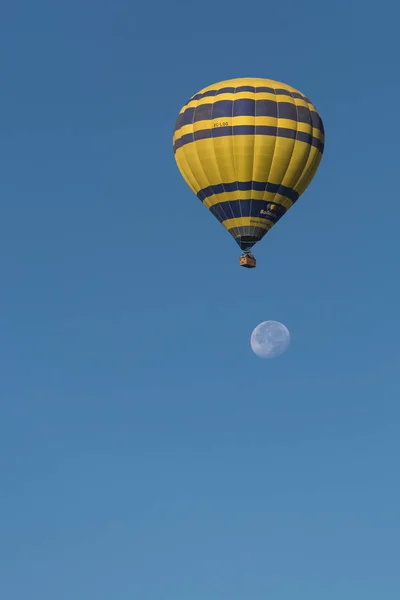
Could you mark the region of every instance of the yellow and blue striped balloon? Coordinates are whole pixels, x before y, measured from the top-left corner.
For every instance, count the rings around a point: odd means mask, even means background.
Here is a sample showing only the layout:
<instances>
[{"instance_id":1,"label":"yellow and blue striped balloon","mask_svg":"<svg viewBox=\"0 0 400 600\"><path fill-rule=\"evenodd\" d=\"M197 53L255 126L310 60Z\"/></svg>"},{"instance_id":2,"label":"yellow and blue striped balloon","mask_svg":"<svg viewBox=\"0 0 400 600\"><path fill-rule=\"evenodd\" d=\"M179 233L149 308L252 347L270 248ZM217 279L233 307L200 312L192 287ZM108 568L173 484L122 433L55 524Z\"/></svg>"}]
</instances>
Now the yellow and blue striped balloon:
<instances>
[{"instance_id":1,"label":"yellow and blue striped balloon","mask_svg":"<svg viewBox=\"0 0 400 600\"><path fill-rule=\"evenodd\" d=\"M288 85L268 79L254 78L238 78L221 82L205 88L190 98L181 110L176 123L173 139L174 154L179 170L187 183L201 201L232 235L243 251L248 250L263 237L296 201L309 185L317 170L324 150L324 130L321 118L313 104L302 94Z\"/></svg>"}]
</instances>

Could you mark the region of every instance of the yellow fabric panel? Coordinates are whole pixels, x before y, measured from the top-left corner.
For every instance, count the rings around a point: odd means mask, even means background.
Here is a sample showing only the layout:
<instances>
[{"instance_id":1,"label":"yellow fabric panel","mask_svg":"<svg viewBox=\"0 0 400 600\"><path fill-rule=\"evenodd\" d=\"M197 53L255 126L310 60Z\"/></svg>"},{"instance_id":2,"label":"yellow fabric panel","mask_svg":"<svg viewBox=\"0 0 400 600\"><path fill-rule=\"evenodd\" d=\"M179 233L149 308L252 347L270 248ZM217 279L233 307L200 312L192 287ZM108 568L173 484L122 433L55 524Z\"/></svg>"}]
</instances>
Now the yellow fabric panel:
<instances>
[{"instance_id":1,"label":"yellow fabric panel","mask_svg":"<svg viewBox=\"0 0 400 600\"><path fill-rule=\"evenodd\" d=\"M256 135L255 138L254 157L255 155L254 166L254 181L270 181L270 172L276 144L276 137L272 136Z\"/></svg>"},{"instance_id":2,"label":"yellow fabric panel","mask_svg":"<svg viewBox=\"0 0 400 600\"><path fill-rule=\"evenodd\" d=\"M202 189L199 183L195 178L194 173L193 175L192 165L188 163L184 152L180 152L179 160L175 157L178 166L182 176L188 185L196 195L199 189Z\"/></svg>"},{"instance_id":3,"label":"yellow fabric panel","mask_svg":"<svg viewBox=\"0 0 400 600\"><path fill-rule=\"evenodd\" d=\"M306 189L311 182L317 170L319 165L322 158L322 155L316 148L312 147L310 153L307 163L303 171L302 175L297 183L295 188L299 195L303 194Z\"/></svg>"},{"instance_id":4,"label":"yellow fabric panel","mask_svg":"<svg viewBox=\"0 0 400 600\"><path fill-rule=\"evenodd\" d=\"M196 194L202 189L222 182L243 181L268 181L281 184L299 191L299 186L312 166L316 154L321 155L318 149L302 141L263 135L239 135L216 138L210 138L199 140L183 146L176 151L175 158L183 173L189 178L188 164L194 179L198 185L193 190Z\"/></svg>"},{"instance_id":5,"label":"yellow fabric panel","mask_svg":"<svg viewBox=\"0 0 400 600\"><path fill-rule=\"evenodd\" d=\"M230 136L214 138L216 150L220 164L224 163L227 176L224 180L228 182L233 181L246 181L254 179L260 181L268 181L262 177L257 179L256 172L257 164L259 167L258 158L254 161L253 157L259 157L259 151L258 149L261 139L270 141L269 146L271 156L273 153L274 142L275 138L272 136L264 136L245 135L241 136ZM240 179L236 166L240 160L240 156L245 154L247 151L247 163L245 167L250 175L248 178ZM252 161L251 168L248 161ZM244 175L248 174L245 171Z\"/></svg>"},{"instance_id":6,"label":"yellow fabric panel","mask_svg":"<svg viewBox=\"0 0 400 600\"><path fill-rule=\"evenodd\" d=\"M209 186L212 181L219 182L218 173L211 173L208 169L208 165L205 160L204 150L201 152L202 147L198 141L186 145L179 149L176 154L176 160L179 167L182 154L189 167L198 186L195 192L197 194L199 190ZM210 157L211 153L210 148L212 144L212 139L207 139L200 142L208 142L208 154Z\"/></svg>"},{"instance_id":7,"label":"yellow fabric panel","mask_svg":"<svg viewBox=\"0 0 400 600\"><path fill-rule=\"evenodd\" d=\"M213 144L215 160L217 162L220 175L219 183L236 181L237 177L233 155L233 139L231 135L227 137L213 138Z\"/></svg>"},{"instance_id":8,"label":"yellow fabric panel","mask_svg":"<svg viewBox=\"0 0 400 600\"><path fill-rule=\"evenodd\" d=\"M222 224L227 230L231 230L232 228L241 227L257 227L262 229L269 230L273 226L273 222L265 219L259 219L252 217L243 217L230 219L225 220Z\"/></svg>"},{"instance_id":9,"label":"yellow fabric panel","mask_svg":"<svg viewBox=\"0 0 400 600\"><path fill-rule=\"evenodd\" d=\"M289 187L297 191L297 185L306 167L312 146L300 141L296 141L292 146L292 153L286 167L286 169L281 180L281 184L286 187Z\"/></svg>"},{"instance_id":10,"label":"yellow fabric panel","mask_svg":"<svg viewBox=\"0 0 400 600\"><path fill-rule=\"evenodd\" d=\"M284 83L278 82L272 79L262 78L245 77L243 78L237 78L225 80L220 81L210 85L202 89L199 93L210 90L217 90L226 87L239 87L247 85L258 86L266 86L274 88L276 87L293 91L298 91Z\"/></svg>"},{"instance_id":11,"label":"yellow fabric panel","mask_svg":"<svg viewBox=\"0 0 400 600\"><path fill-rule=\"evenodd\" d=\"M233 157L234 167L236 174L236 181L247 181L252 180L254 156L254 145L255 135L242 135L240 136L231 136L233 147Z\"/></svg>"},{"instance_id":12,"label":"yellow fabric panel","mask_svg":"<svg viewBox=\"0 0 400 600\"><path fill-rule=\"evenodd\" d=\"M285 175L287 168L289 162L293 152L294 140L292 139L276 137L275 142L274 154L271 158L271 163L268 180L272 182L281 183Z\"/></svg>"}]
</instances>

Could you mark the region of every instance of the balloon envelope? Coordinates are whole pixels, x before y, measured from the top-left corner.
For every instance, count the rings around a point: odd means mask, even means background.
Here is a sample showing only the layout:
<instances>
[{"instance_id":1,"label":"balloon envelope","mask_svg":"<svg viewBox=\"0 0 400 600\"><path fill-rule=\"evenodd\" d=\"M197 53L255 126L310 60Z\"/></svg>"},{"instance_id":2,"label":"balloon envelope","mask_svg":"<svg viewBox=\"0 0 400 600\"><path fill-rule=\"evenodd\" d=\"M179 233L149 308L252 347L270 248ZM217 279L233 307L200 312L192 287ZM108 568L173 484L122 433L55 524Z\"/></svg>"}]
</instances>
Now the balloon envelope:
<instances>
[{"instance_id":1,"label":"balloon envelope","mask_svg":"<svg viewBox=\"0 0 400 600\"><path fill-rule=\"evenodd\" d=\"M205 88L190 98L181 110L176 123L173 139L175 158L182 176L199 199L222 224L234 238L243 250L249 249L264 236L291 207L305 190L314 176L322 157L324 146L324 130L321 118L313 104L301 93L288 85L268 79L240 78L220 82Z\"/></svg>"}]
</instances>

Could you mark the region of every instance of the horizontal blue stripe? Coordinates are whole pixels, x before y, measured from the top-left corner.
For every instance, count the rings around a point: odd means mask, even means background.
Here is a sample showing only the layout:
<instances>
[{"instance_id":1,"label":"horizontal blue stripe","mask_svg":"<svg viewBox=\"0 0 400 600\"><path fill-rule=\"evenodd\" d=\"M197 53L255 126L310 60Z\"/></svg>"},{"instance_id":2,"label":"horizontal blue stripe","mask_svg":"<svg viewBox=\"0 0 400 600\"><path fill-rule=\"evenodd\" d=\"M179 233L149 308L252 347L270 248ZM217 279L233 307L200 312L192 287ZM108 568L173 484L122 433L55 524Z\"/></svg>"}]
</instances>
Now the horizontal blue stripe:
<instances>
[{"instance_id":1,"label":"horizontal blue stripe","mask_svg":"<svg viewBox=\"0 0 400 600\"><path fill-rule=\"evenodd\" d=\"M264 135L294 139L305 142L317 148L323 154L324 143L309 134L286 128L280 128L273 126L261 126L244 125L240 126L230 126L206 129L183 135L174 142L174 152L186 144L203 139L235 135Z\"/></svg>"},{"instance_id":2,"label":"horizontal blue stripe","mask_svg":"<svg viewBox=\"0 0 400 600\"><path fill-rule=\"evenodd\" d=\"M205 97L212 97L220 94L229 93L251 92L256 93L271 93L290 96L294 98L302 99L308 102L310 102L305 96L297 92L292 92L288 90L284 89L276 89L271 87L259 86L255 87L251 86L241 86L237 87L227 87L221 88L217 90L210 90L194 95L189 101L193 100L197 100L201 99Z\"/></svg>"},{"instance_id":3,"label":"horizontal blue stripe","mask_svg":"<svg viewBox=\"0 0 400 600\"><path fill-rule=\"evenodd\" d=\"M316 111L310 111L307 107L299 106L286 102L277 102L270 100L238 99L234 101L230 100L218 101L214 103L200 105L197 107L188 108L178 116L175 127L175 131L178 131L181 127L201 121L243 116L262 117L268 117L288 119L298 122L305 123L324 132L322 121L319 115Z\"/></svg>"},{"instance_id":4,"label":"horizontal blue stripe","mask_svg":"<svg viewBox=\"0 0 400 600\"><path fill-rule=\"evenodd\" d=\"M273 212L268 210L272 203L263 200L247 199L245 200L234 200L227 202L218 203L209 208L210 211L221 223L227 219L245 217L252 217L260 219L265 219L275 223L286 213L286 208L282 206L279 206L279 211L277 210ZM268 212L268 214L264 214L260 211Z\"/></svg>"},{"instance_id":5,"label":"horizontal blue stripe","mask_svg":"<svg viewBox=\"0 0 400 600\"><path fill-rule=\"evenodd\" d=\"M264 191L276 194L279 194L288 198L294 202L298 199L299 195L296 191L291 188L282 185L269 182L251 181L247 181L245 182L229 182L211 186L204 188L198 192L197 196L202 202L207 198L211 196L221 194L226 192L256 190L257 191Z\"/></svg>"}]
</instances>

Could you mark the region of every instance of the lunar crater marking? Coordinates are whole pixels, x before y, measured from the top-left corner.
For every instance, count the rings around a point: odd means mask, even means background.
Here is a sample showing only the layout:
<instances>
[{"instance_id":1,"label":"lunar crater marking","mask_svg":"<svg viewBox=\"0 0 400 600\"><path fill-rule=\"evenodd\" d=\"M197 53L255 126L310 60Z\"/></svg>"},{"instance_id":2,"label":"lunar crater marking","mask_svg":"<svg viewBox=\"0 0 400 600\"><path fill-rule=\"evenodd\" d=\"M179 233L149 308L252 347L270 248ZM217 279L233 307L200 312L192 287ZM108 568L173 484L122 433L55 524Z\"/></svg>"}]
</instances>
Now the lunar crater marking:
<instances>
[{"instance_id":1,"label":"lunar crater marking","mask_svg":"<svg viewBox=\"0 0 400 600\"><path fill-rule=\"evenodd\" d=\"M250 341L251 347L256 355L262 358L273 358L278 356L285 352L289 345L290 341L290 333L287 327L283 324L277 321L268 320L261 323L253 330Z\"/></svg>"}]
</instances>

